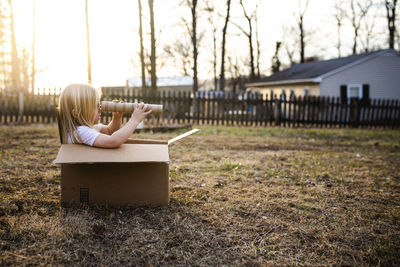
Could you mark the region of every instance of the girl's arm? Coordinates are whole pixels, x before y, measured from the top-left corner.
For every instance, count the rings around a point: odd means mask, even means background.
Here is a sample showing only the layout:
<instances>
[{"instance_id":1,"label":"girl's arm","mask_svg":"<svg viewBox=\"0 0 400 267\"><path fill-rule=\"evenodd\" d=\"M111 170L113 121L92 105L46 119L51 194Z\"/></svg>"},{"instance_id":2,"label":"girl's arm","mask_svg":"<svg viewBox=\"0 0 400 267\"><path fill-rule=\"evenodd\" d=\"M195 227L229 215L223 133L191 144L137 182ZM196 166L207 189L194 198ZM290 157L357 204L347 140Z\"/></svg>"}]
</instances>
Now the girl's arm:
<instances>
[{"instance_id":1,"label":"girl's arm","mask_svg":"<svg viewBox=\"0 0 400 267\"><path fill-rule=\"evenodd\" d=\"M112 115L112 119L110 123L106 126L101 128L100 132L104 134L111 135L115 132L121 128L123 112L113 112ZM113 100L112 102L121 103L124 101Z\"/></svg>"},{"instance_id":2,"label":"girl's arm","mask_svg":"<svg viewBox=\"0 0 400 267\"><path fill-rule=\"evenodd\" d=\"M148 109L147 105L141 104L134 110L130 119L127 124L126 124L121 128L110 135L103 134L101 133L96 139L93 146L98 147L111 148L115 148L126 142L127 140L137 127L141 121L143 121L145 117L149 115L152 110L146 110Z\"/></svg>"},{"instance_id":3,"label":"girl's arm","mask_svg":"<svg viewBox=\"0 0 400 267\"><path fill-rule=\"evenodd\" d=\"M101 128L100 132L104 134L111 135L115 132L121 128L122 120L122 114L120 115L114 115L114 112L113 115L111 122L108 125Z\"/></svg>"}]
</instances>

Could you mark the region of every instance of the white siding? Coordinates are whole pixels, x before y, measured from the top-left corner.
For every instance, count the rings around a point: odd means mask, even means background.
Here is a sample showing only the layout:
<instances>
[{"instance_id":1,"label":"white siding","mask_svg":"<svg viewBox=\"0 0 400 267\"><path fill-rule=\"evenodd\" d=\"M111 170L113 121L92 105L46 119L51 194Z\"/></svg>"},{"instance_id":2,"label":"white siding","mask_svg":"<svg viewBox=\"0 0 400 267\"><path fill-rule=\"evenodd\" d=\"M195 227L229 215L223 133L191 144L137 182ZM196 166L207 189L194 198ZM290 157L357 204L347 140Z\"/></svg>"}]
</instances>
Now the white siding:
<instances>
[{"instance_id":1,"label":"white siding","mask_svg":"<svg viewBox=\"0 0 400 267\"><path fill-rule=\"evenodd\" d=\"M341 71L323 79L320 85L321 93L322 96L329 96L340 97L340 85L355 84L370 84L370 98L400 99L400 56L388 54L386 55L378 56L369 60Z\"/></svg>"}]
</instances>

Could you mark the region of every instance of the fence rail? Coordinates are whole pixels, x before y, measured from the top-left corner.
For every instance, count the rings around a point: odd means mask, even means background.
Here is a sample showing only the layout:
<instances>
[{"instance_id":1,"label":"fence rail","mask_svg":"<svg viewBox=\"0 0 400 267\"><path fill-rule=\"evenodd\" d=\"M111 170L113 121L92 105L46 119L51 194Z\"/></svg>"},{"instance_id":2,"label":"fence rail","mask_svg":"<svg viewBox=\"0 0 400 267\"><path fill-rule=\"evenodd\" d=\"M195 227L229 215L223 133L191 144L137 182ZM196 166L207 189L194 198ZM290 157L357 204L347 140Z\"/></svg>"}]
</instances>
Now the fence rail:
<instances>
[{"instance_id":1,"label":"fence rail","mask_svg":"<svg viewBox=\"0 0 400 267\"><path fill-rule=\"evenodd\" d=\"M312 127L386 127L397 128L400 124L400 106L398 100L380 99L373 99L366 101L355 99L344 101L340 98L328 97L281 95L277 96L272 94L263 97L258 94L208 93L199 93L195 94L189 93L164 92L153 95L131 90L124 93L103 89L102 100L120 99L126 102L141 102L159 104L164 106L163 116L153 116L146 120L147 125L183 124L234 125L253 126ZM0 92L0 124L19 123L51 123L56 122L56 115L55 111L58 101L59 95L54 93L41 95L37 94ZM104 113L101 120L105 123L111 119L111 113ZM125 113L124 121L128 120L130 115Z\"/></svg>"}]
</instances>

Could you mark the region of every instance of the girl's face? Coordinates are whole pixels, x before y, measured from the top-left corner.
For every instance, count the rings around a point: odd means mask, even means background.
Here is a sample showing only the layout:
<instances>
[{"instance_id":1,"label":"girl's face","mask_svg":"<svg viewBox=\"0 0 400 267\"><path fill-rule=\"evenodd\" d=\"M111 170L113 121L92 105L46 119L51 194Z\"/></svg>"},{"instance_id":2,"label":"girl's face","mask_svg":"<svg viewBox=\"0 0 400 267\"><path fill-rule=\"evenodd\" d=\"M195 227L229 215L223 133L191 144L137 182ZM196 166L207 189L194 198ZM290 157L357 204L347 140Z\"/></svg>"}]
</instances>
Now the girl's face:
<instances>
[{"instance_id":1,"label":"girl's face","mask_svg":"<svg viewBox=\"0 0 400 267\"><path fill-rule=\"evenodd\" d=\"M96 106L96 110L93 120L93 124L98 124L100 119L100 115L101 111L102 111L100 106L100 102L98 101Z\"/></svg>"}]
</instances>

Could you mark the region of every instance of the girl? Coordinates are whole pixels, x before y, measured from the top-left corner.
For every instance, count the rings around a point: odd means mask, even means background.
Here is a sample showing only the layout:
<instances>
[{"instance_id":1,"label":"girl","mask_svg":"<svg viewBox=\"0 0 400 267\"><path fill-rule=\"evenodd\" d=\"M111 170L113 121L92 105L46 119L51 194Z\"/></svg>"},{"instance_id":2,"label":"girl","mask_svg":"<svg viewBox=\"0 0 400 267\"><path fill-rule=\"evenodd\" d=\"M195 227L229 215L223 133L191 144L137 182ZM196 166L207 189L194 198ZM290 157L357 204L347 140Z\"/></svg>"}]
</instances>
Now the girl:
<instances>
[{"instance_id":1,"label":"girl","mask_svg":"<svg viewBox=\"0 0 400 267\"><path fill-rule=\"evenodd\" d=\"M80 143L86 144L90 146L109 148L115 148L126 142L129 137L135 130L140 122L142 122L151 112L148 107L142 103L136 108L128 122L121 128L121 124L123 112L113 112L112 119L108 126L99 123L99 119L101 111L100 102L100 91L89 85L83 84L71 84L62 91L59 101L59 117L62 125L61 134L63 144Z\"/></svg>"}]
</instances>

